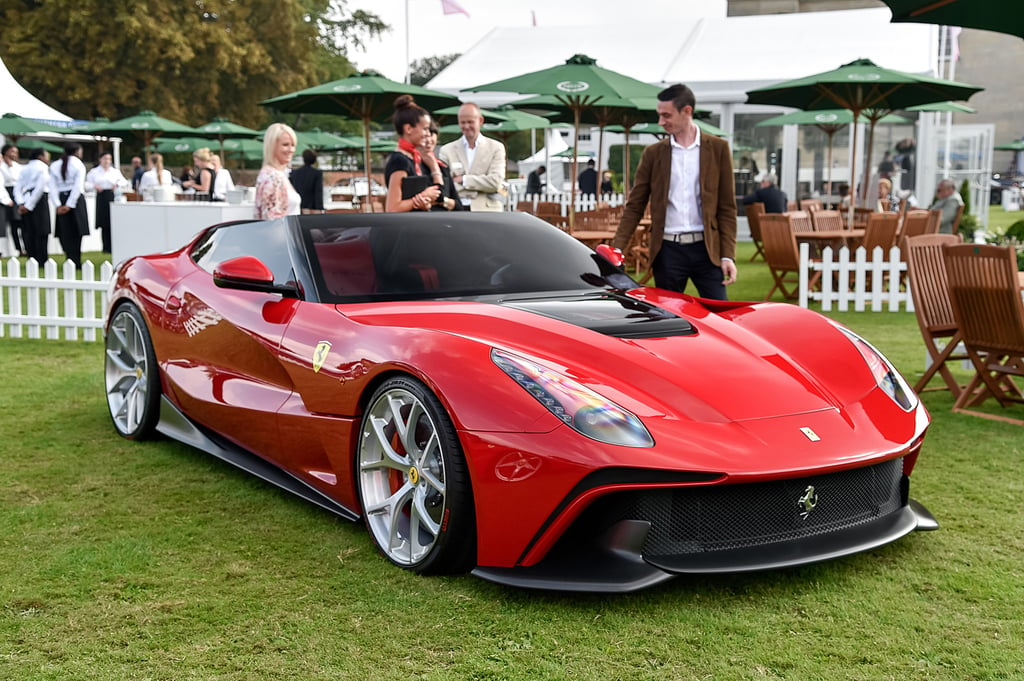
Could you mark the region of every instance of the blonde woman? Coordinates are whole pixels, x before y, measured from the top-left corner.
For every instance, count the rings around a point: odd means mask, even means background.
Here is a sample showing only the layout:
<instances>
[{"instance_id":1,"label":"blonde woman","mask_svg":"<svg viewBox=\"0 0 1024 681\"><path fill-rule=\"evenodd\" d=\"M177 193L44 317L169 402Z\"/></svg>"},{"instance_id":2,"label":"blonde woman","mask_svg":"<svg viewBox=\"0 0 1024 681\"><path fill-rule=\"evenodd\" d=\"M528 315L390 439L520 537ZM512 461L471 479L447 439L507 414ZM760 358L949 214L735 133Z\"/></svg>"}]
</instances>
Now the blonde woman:
<instances>
[{"instance_id":1,"label":"blonde woman","mask_svg":"<svg viewBox=\"0 0 1024 681\"><path fill-rule=\"evenodd\" d=\"M193 160L194 170L192 179L184 181L181 185L186 189L192 189L197 195L196 200L209 200L213 186L212 154L209 148L201 148L193 151Z\"/></svg>"},{"instance_id":2,"label":"blonde woman","mask_svg":"<svg viewBox=\"0 0 1024 681\"><path fill-rule=\"evenodd\" d=\"M171 172L164 168L162 155L158 153L151 153L150 158L151 168L144 173L139 183L139 191L141 192L145 187L164 186L173 186L173 178Z\"/></svg>"},{"instance_id":3,"label":"blonde woman","mask_svg":"<svg viewBox=\"0 0 1024 681\"><path fill-rule=\"evenodd\" d=\"M263 146L264 162L256 181L255 194L255 215L257 219L271 219L300 214L301 198L289 181L287 173L295 153L297 139L293 128L281 123L275 123L268 127L265 133Z\"/></svg>"}]
</instances>

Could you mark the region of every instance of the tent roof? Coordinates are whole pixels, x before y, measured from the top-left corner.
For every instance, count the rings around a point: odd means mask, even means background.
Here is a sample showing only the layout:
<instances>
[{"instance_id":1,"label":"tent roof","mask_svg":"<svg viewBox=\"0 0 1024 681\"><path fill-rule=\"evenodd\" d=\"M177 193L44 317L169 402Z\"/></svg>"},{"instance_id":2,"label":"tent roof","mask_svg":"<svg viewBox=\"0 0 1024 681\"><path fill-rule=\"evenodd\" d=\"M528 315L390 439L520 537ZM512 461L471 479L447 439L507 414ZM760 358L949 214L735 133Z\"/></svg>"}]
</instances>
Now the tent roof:
<instances>
[{"instance_id":1,"label":"tent roof","mask_svg":"<svg viewBox=\"0 0 1024 681\"><path fill-rule=\"evenodd\" d=\"M634 20L624 15L620 24L605 26L569 27L519 27L495 28L433 79L428 87L451 92L556 65L577 52L594 57L600 66L655 84L681 82L693 87L700 103L744 102L749 89L832 69L859 58L868 58L885 67L915 73L932 73L937 45L937 27L920 24L891 24L888 7L866 9L732 17L678 18L663 22L647 14ZM498 94L462 92L461 98L485 104L520 98Z\"/></svg>"},{"instance_id":2,"label":"tent roof","mask_svg":"<svg viewBox=\"0 0 1024 681\"><path fill-rule=\"evenodd\" d=\"M68 122L71 118L46 104L27 91L13 76L0 58L0 102L0 115L7 113L14 113L23 117L56 122Z\"/></svg>"}]
</instances>

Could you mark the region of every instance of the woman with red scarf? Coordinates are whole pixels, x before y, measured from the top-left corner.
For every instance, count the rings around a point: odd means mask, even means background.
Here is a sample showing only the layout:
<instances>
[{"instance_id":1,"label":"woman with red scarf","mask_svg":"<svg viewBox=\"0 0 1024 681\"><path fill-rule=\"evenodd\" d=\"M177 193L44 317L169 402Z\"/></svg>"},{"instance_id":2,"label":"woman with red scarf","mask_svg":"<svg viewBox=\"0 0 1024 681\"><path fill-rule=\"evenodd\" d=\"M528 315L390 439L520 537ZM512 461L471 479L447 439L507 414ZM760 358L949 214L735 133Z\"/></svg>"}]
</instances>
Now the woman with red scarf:
<instances>
[{"instance_id":1,"label":"woman with red scarf","mask_svg":"<svg viewBox=\"0 0 1024 681\"><path fill-rule=\"evenodd\" d=\"M432 156L423 157L419 149L424 135L429 134L430 116L423 108L417 105L411 95L400 95L395 102L394 126L399 137L398 150L391 155L385 167L385 180L388 190L386 201L386 212L429 211L441 195L442 176L440 170Z\"/></svg>"}]
</instances>

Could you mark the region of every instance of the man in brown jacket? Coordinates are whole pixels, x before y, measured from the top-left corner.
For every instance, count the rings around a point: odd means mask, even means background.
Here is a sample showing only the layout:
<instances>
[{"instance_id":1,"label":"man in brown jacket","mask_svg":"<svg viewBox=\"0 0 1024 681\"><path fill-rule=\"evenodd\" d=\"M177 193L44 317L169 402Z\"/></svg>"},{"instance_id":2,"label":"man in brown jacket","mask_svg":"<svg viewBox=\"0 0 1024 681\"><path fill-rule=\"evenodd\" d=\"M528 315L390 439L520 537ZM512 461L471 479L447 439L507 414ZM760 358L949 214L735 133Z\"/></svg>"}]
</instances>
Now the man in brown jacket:
<instances>
[{"instance_id":1,"label":"man in brown jacket","mask_svg":"<svg viewBox=\"0 0 1024 681\"><path fill-rule=\"evenodd\" d=\"M701 132L693 121L694 93L686 85L676 84L659 93L657 107L659 122L670 137L645 148L613 244L624 251L629 244L648 203L650 203L651 231L649 260L657 287L682 292L691 279L701 297L726 300L726 286L736 281L737 271L735 260L737 222L734 182L729 145L723 140Z\"/></svg>"}]
</instances>

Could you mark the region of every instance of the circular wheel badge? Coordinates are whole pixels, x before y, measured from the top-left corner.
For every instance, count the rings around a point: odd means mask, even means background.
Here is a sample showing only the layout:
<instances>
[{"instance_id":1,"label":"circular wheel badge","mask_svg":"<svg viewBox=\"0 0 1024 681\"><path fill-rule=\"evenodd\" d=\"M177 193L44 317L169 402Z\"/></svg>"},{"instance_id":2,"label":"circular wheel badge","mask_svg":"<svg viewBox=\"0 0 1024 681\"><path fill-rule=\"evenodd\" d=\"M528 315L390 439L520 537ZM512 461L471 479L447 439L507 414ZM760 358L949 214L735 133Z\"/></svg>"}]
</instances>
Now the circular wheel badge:
<instances>
[{"instance_id":1,"label":"circular wheel badge","mask_svg":"<svg viewBox=\"0 0 1024 681\"><path fill-rule=\"evenodd\" d=\"M408 478L411 484L416 485L418 484L420 476L417 468L413 467L409 469Z\"/></svg>"}]
</instances>

